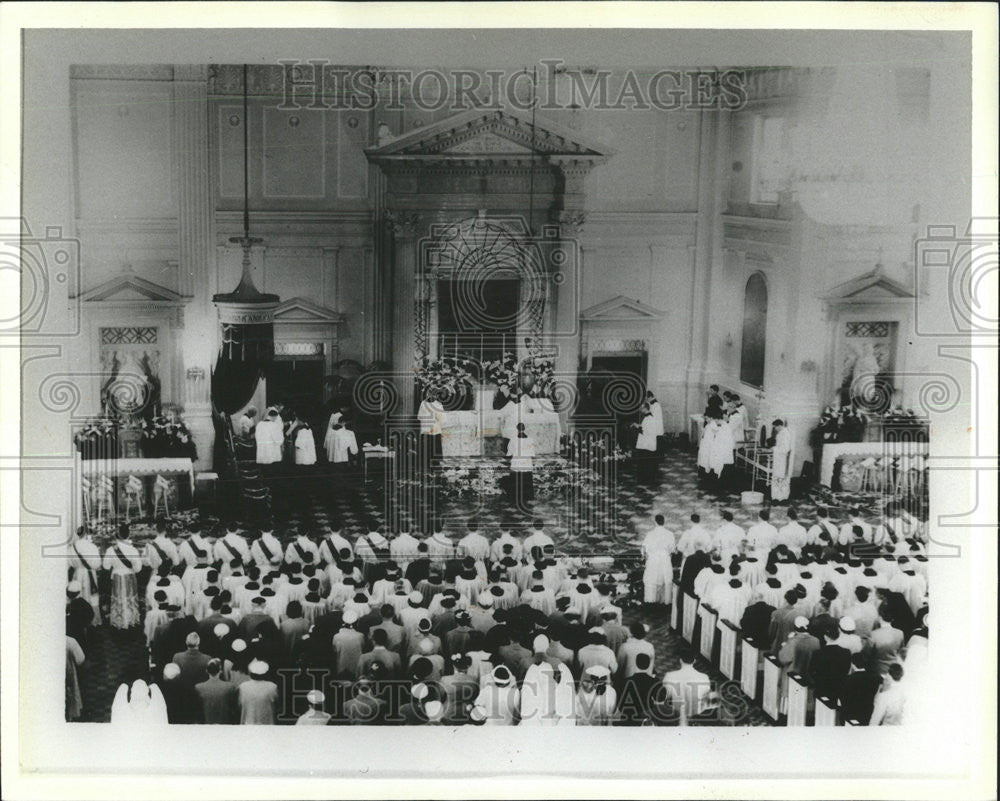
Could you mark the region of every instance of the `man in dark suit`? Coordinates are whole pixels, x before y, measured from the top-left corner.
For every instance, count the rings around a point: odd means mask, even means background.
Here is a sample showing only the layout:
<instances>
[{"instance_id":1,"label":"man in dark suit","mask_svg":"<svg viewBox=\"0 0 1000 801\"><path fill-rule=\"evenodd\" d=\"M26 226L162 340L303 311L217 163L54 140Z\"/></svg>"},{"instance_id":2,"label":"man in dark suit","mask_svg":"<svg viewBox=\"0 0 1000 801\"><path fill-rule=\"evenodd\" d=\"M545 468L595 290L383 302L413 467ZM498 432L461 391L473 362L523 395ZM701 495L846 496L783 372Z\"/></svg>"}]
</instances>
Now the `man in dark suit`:
<instances>
[{"instance_id":1,"label":"man in dark suit","mask_svg":"<svg viewBox=\"0 0 1000 801\"><path fill-rule=\"evenodd\" d=\"M219 659L211 659L206 667L208 679L195 685L195 691L200 702L200 713L199 721L208 724L235 724L238 719L238 698L236 685L222 679L220 675L222 664Z\"/></svg>"},{"instance_id":2,"label":"man in dark suit","mask_svg":"<svg viewBox=\"0 0 1000 801\"><path fill-rule=\"evenodd\" d=\"M193 689L195 685L208 679L207 665L212 658L200 651L200 636L195 632L191 632L186 639L187 650L175 653L171 661L180 667L180 674L178 678L178 683L187 688Z\"/></svg>"},{"instance_id":3,"label":"man in dark suit","mask_svg":"<svg viewBox=\"0 0 1000 801\"><path fill-rule=\"evenodd\" d=\"M765 647L769 642L770 625L772 616L775 611L774 607L764 601L758 593L757 599L746 608L741 618L740 626L745 638L753 641L759 647Z\"/></svg>"},{"instance_id":4,"label":"man in dark suit","mask_svg":"<svg viewBox=\"0 0 1000 801\"><path fill-rule=\"evenodd\" d=\"M394 680L399 678L401 673L401 659L399 654L388 649L388 636L386 630L381 628L377 628L371 631L371 638L373 645L372 650L363 653L358 662L358 676L370 676L372 664L378 663L382 665L381 675L384 680Z\"/></svg>"},{"instance_id":5,"label":"man in dark suit","mask_svg":"<svg viewBox=\"0 0 1000 801\"><path fill-rule=\"evenodd\" d=\"M844 720L856 720L860 725L867 726L872 716L875 698L882 684L882 677L867 655L860 653L852 657L853 672L844 680L840 696L841 708Z\"/></svg>"},{"instance_id":6,"label":"man in dark suit","mask_svg":"<svg viewBox=\"0 0 1000 801\"><path fill-rule=\"evenodd\" d=\"M211 656L221 656L225 651L229 637L234 636L238 625L233 618L222 613L223 600L218 596L211 601L211 613L197 624L197 632L201 639L201 650ZM229 628L229 634L220 640L216 635L215 630L221 623Z\"/></svg>"},{"instance_id":7,"label":"man in dark suit","mask_svg":"<svg viewBox=\"0 0 1000 801\"><path fill-rule=\"evenodd\" d=\"M661 685L652 674L652 662L648 653L638 653L635 658L636 672L624 681L618 696L617 719L615 725L628 726L641 726L652 717L655 706L657 689Z\"/></svg>"},{"instance_id":8,"label":"man in dark suit","mask_svg":"<svg viewBox=\"0 0 1000 801\"><path fill-rule=\"evenodd\" d=\"M395 610L393 606L389 604L384 604L380 609L381 621L379 624L372 627L369 632L369 638L373 644L375 632L381 630L386 632L387 639L386 646L390 651L401 652L405 639L404 627L393 621Z\"/></svg>"},{"instance_id":9,"label":"man in dark suit","mask_svg":"<svg viewBox=\"0 0 1000 801\"><path fill-rule=\"evenodd\" d=\"M837 644L841 631L837 628L829 631L826 636L827 643L813 654L810 662L808 675L814 686L816 695L838 700L843 684L849 673L851 666L851 652Z\"/></svg>"}]
</instances>

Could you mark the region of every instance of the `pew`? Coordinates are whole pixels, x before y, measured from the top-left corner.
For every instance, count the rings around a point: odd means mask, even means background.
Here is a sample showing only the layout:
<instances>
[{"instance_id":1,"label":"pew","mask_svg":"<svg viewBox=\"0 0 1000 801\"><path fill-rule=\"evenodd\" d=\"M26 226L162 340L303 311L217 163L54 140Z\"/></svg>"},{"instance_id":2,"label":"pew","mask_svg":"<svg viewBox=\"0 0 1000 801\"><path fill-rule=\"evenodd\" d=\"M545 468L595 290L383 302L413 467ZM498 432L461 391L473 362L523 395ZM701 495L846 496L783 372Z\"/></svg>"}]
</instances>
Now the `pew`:
<instances>
[{"instance_id":1,"label":"pew","mask_svg":"<svg viewBox=\"0 0 1000 801\"><path fill-rule=\"evenodd\" d=\"M697 612L699 603L699 599L692 594L685 592L683 596L683 627L682 638L690 644L693 644L693 638Z\"/></svg>"},{"instance_id":2,"label":"pew","mask_svg":"<svg viewBox=\"0 0 1000 801\"><path fill-rule=\"evenodd\" d=\"M736 676L736 657L739 640L739 631L729 620L723 620L721 624L720 653L720 670L726 678L733 680Z\"/></svg>"},{"instance_id":3,"label":"pew","mask_svg":"<svg viewBox=\"0 0 1000 801\"><path fill-rule=\"evenodd\" d=\"M815 726L837 726L837 703L832 699L825 696L816 696L815 703Z\"/></svg>"},{"instance_id":4,"label":"pew","mask_svg":"<svg viewBox=\"0 0 1000 801\"><path fill-rule=\"evenodd\" d=\"M779 704L780 700L781 667L776 657L770 653L764 656L762 703L763 710L773 721L778 721L780 714Z\"/></svg>"},{"instance_id":5,"label":"pew","mask_svg":"<svg viewBox=\"0 0 1000 801\"><path fill-rule=\"evenodd\" d=\"M701 621L700 640L700 651L703 657L710 662L712 661L716 630L716 626L718 618L718 613L708 604L702 603L699 609L699 616Z\"/></svg>"},{"instance_id":6,"label":"pew","mask_svg":"<svg viewBox=\"0 0 1000 801\"><path fill-rule=\"evenodd\" d=\"M805 726L808 706L809 687L805 679L801 674L794 672L788 673L786 708L787 712L786 725L791 726Z\"/></svg>"},{"instance_id":7,"label":"pew","mask_svg":"<svg viewBox=\"0 0 1000 801\"><path fill-rule=\"evenodd\" d=\"M741 687L743 691L752 701L756 702L758 697L760 650L754 641L749 638L743 638L741 652Z\"/></svg>"},{"instance_id":8,"label":"pew","mask_svg":"<svg viewBox=\"0 0 1000 801\"><path fill-rule=\"evenodd\" d=\"M670 630L678 631L679 619L679 605L680 589L679 582L675 580L672 583L671 594Z\"/></svg>"}]
</instances>

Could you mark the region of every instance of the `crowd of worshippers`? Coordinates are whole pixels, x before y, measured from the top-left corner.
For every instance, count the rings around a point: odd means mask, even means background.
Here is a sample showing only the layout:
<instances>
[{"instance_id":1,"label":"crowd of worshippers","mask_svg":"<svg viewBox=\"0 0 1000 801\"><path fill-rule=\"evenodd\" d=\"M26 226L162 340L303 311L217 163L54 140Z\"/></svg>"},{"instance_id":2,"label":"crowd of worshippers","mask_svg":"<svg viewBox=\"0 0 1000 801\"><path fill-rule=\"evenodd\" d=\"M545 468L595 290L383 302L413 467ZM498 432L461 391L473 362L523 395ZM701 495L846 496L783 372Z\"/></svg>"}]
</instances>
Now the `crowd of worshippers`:
<instances>
[{"instance_id":1,"label":"crowd of worshippers","mask_svg":"<svg viewBox=\"0 0 1000 801\"><path fill-rule=\"evenodd\" d=\"M891 504L874 526L856 508L838 525L823 508L808 528L800 522L795 509L788 509L781 529L772 524L768 509L760 510L757 521L745 531L727 510L722 512L723 523L713 531L702 525L698 514L691 515L691 526L678 538L663 526L662 516L644 538L644 594L646 602L666 602L674 576L679 578L679 596L690 595L717 612L720 631L727 621L762 650L775 655L781 667L784 687L792 671L808 679L817 694L838 702L845 718L866 725L896 724L902 721L904 701L921 685L927 652L928 606L926 527L899 506Z\"/></svg>"},{"instance_id":2,"label":"crowd of worshippers","mask_svg":"<svg viewBox=\"0 0 1000 801\"><path fill-rule=\"evenodd\" d=\"M655 677L656 652L644 623L623 624L612 575L592 572L580 558L556 555L555 544L538 519L522 539L506 524L491 541L473 520L459 539L436 524L433 535L422 540L403 530L390 540L376 528L350 541L335 523L318 539L301 532L285 542L268 529L248 540L234 523L217 539L195 528L182 540L164 524L141 554L122 537L115 546L136 571L152 574L141 593L146 611L143 621L150 671L119 687L111 722L359 724L528 725L697 725L741 714L716 691L708 675L695 668L693 654L683 653L680 669ZM79 569L69 589L68 642L87 644L87 626L93 624L94 594L83 595ZM73 550L86 554L88 549L85 530ZM110 590L128 592L128 583L118 582ZM111 597L112 611L122 603Z\"/></svg>"}]
</instances>

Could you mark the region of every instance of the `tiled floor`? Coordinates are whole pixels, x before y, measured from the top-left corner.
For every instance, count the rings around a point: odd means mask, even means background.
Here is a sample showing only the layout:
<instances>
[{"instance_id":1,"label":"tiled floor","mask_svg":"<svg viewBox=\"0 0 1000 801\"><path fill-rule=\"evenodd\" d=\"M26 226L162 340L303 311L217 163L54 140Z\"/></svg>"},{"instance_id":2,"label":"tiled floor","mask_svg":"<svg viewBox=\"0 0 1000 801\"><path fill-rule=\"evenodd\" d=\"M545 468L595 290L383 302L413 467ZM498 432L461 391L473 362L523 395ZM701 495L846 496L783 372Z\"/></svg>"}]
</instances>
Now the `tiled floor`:
<instances>
[{"instance_id":1,"label":"tiled floor","mask_svg":"<svg viewBox=\"0 0 1000 801\"><path fill-rule=\"evenodd\" d=\"M534 516L544 519L561 552L584 556L612 556L621 569L637 565L639 557L637 543L656 512L666 515L667 526L679 533L687 527L689 514L699 511L706 526L714 527L721 521L720 510L728 507L742 526L750 525L755 510L741 507L738 488L718 489L700 485L692 455L680 448L672 448L666 454L649 483L640 482L632 465L620 465L614 483L600 491L583 511L584 520L567 512L572 493L539 498L531 510L511 514L504 495L488 495L475 498L443 498L436 512L456 528L474 514L479 518L482 528L492 533L501 519L524 523ZM348 534L361 534L370 518L383 521L395 515L395 505L386 506L386 480L371 474L366 483L358 476L335 476L315 474L310 477L299 476L274 492L277 499L294 496L294 503L274 508L277 523L310 527L317 515L338 516ZM107 721L111 702L118 684L147 676L146 656L142 631L115 632L103 627L94 632L87 665L80 671L86 721ZM669 629L666 610L629 608L625 613L626 624L638 618L651 626L649 638L656 646L658 675L677 667L679 640ZM835 517L857 502L874 509L880 498L836 495L820 487L794 503L807 520L818 503L832 507ZM763 713L753 707L747 725L768 725ZM771 518L780 528L786 515L779 508Z\"/></svg>"}]
</instances>

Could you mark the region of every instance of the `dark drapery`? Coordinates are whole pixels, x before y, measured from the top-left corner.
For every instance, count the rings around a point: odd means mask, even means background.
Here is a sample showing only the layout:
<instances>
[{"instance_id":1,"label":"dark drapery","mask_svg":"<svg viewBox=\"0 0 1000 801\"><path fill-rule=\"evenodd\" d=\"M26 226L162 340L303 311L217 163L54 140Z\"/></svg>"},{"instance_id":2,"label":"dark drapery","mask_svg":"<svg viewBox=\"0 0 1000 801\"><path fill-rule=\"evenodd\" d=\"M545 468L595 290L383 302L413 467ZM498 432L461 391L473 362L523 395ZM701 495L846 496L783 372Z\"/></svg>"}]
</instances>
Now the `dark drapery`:
<instances>
[{"instance_id":1,"label":"dark drapery","mask_svg":"<svg viewBox=\"0 0 1000 801\"><path fill-rule=\"evenodd\" d=\"M219 411L231 415L243 408L251 399L258 383L273 359L274 350L273 323L247 325L223 324L222 341L218 359L212 374L211 392L213 404Z\"/></svg>"}]
</instances>

